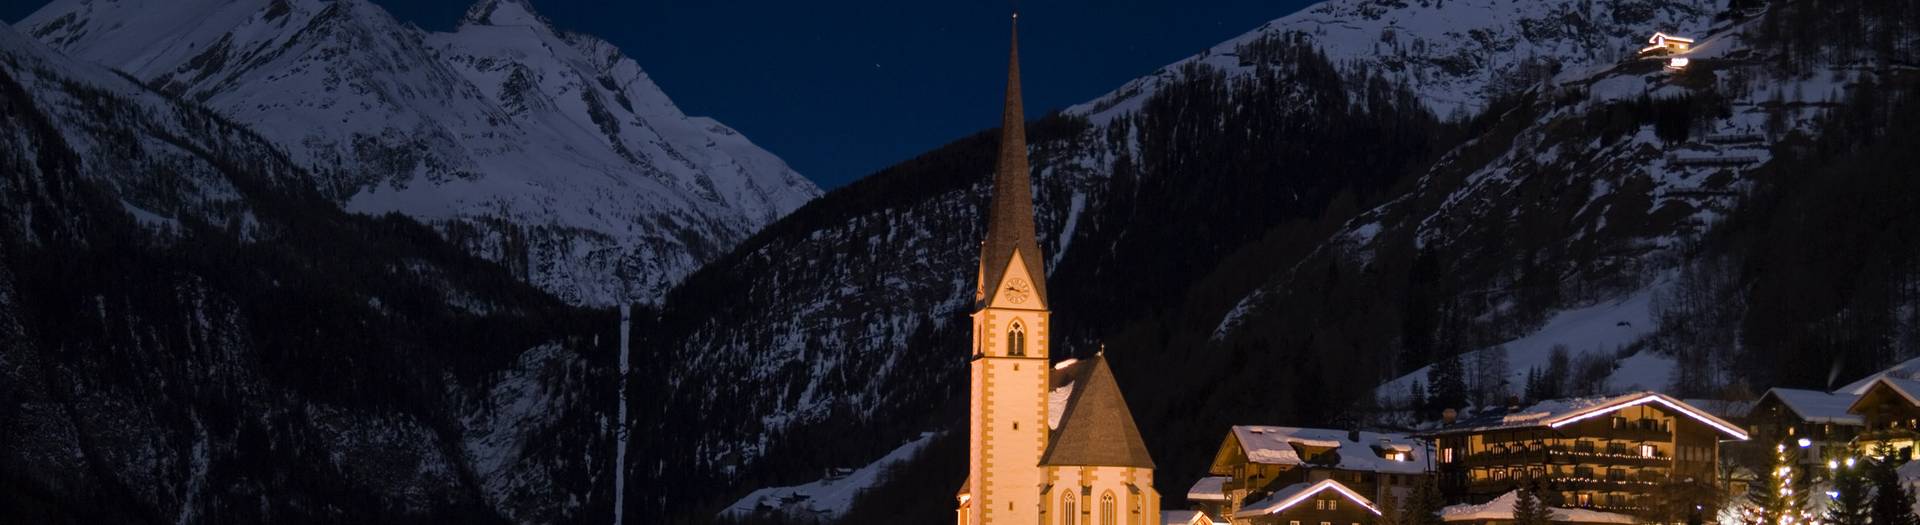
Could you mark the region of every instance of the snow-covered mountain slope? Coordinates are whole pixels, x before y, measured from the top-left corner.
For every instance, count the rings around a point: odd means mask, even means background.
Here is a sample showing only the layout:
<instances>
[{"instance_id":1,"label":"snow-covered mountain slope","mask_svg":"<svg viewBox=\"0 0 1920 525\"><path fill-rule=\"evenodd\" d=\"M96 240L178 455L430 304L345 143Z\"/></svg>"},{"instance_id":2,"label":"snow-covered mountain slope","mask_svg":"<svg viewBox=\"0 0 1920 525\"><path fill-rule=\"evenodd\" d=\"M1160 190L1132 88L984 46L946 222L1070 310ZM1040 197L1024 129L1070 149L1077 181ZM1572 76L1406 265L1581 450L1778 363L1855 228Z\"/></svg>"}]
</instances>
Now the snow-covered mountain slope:
<instances>
[{"instance_id":1,"label":"snow-covered mountain slope","mask_svg":"<svg viewBox=\"0 0 1920 525\"><path fill-rule=\"evenodd\" d=\"M1242 55L1243 46L1260 38L1294 34L1315 44L1337 65L1380 75L1392 83L1405 85L1439 116L1461 118L1475 115L1497 96L1521 91L1553 74L1607 66L1637 51L1654 31L1691 36L1705 33L1727 0L1328 0L1277 20L1127 84L1111 93L1067 110L1099 120L1136 110L1141 102L1179 75L1186 64L1203 63L1233 75L1249 74L1263 57Z\"/></svg>"},{"instance_id":2,"label":"snow-covered mountain slope","mask_svg":"<svg viewBox=\"0 0 1920 525\"><path fill-rule=\"evenodd\" d=\"M1412 191L1353 218L1320 247L1310 262L1280 273L1223 316L1213 334L1217 340L1282 315L1283 298L1319 275L1297 271L1333 260L1368 266L1383 254L1419 251L1443 262L1452 300L1431 307L1457 311L1455 344L1471 345L1467 360L1498 345L1509 351L1509 392L1519 392L1529 368L1544 365L1553 345L1566 345L1572 353L1594 352L1620 360L1605 389L1679 389L1690 395L1706 395L1731 372L1712 372L1713 379L1674 376L1674 350L1655 338L1662 309L1674 310L1671 277L1689 245L1733 212L1782 141L1818 132L1818 117L1856 85L1884 74L1864 63L1816 63L1804 71L1781 71L1778 60L1749 45L1757 23L1732 25L1703 39L1688 55L1694 64L1685 70L1666 69L1664 59L1627 60L1580 75L1564 74L1535 87L1485 134L1449 154L1418 179ZM1374 394L1390 405L1407 399L1409 382L1425 381L1430 367L1387 369L1389 379Z\"/></svg>"},{"instance_id":3,"label":"snow-covered mountain slope","mask_svg":"<svg viewBox=\"0 0 1920 525\"><path fill-rule=\"evenodd\" d=\"M164 95L103 67L71 60L11 28L0 25L0 483L8 497L0 522L246 522L567 521L606 510L609 490L595 475L610 471L605 420L613 378L596 372L614 349L592 343L599 322L436 238L429 228L405 218L347 215L311 186L311 176L279 152L275 144L209 109Z\"/></svg>"},{"instance_id":4,"label":"snow-covered mountain slope","mask_svg":"<svg viewBox=\"0 0 1920 525\"><path fill-rule=\"evenodd\" d=\"M818 189L775 157L717 121L684 115L633 61L599 38L557 31L519 0L484 0L471 7L455 33L430 34L400 22L367 0L197 0L186 2L135 0L58 0L20 21L21 29L73 56L118 68L164 91L205 103L228 117L253 126L316 175L316 185L353 211L373 214L399 212L436 225L446 236L570 302L603 306L626 299L651 302L686 274L761 227L818 195Z\"/></svg>"}]
</instances>

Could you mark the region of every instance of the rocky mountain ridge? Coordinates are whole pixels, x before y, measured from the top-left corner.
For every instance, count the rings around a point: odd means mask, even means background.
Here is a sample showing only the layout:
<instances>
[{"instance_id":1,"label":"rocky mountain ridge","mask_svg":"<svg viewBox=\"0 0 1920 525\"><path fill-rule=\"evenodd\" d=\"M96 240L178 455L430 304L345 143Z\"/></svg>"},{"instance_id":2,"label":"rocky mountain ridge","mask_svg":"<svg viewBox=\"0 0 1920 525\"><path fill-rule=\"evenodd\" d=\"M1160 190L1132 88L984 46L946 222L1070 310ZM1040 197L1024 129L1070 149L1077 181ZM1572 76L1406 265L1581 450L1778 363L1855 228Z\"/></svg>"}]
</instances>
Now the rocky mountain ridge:
<instances>
[{"instance_id":1,"label":"rocky mountain ridge","mask_svg":"<svg viewBox=\"0 0 1920 525\"><path fill-rule=\"evenodd\" d=\"M486 0L476 3L452 33L430 33L400 22L367 0L133 1L59 0L26 17L17 26L66 54L119 69L162 91L200 102L260 131L316 176L316 185L351 211L373 214L398 212L435 225L449 238L574 304L605 306L624 301L653 302L679 279L756 230L819 194L818 188L737 132L711 119L684 115L632 60L593 36L561 32L519 0Z\"/></svg>"}]
</instances>

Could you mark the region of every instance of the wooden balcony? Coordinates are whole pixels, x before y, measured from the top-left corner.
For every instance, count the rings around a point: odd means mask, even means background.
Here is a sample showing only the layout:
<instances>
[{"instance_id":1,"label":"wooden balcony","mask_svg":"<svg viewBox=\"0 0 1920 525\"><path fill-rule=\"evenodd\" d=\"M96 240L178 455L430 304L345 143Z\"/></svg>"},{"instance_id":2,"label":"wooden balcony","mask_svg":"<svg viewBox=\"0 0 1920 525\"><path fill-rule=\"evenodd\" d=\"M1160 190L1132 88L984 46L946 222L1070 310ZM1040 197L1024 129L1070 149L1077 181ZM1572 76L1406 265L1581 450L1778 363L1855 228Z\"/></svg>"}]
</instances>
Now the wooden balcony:
<instances>
[{"instance_id":1,"label":"wooden balcony","mask_svg":"<svg viewBox=\"0 0 1920 525\"><path fill-rule=\"evenodd\" d=\"M1554 465L1568 465L1585 464L1607 466L1663 467L1672 465L1672 458L1664 455L1644 456L1627 451L1610 451L1604 450L1584 451L1560 448L1544 448L1540 449L1522 449L1510 452L1490 452L1468 455L1463 463L1469 467Z\"/></svg>"}]
</instances>

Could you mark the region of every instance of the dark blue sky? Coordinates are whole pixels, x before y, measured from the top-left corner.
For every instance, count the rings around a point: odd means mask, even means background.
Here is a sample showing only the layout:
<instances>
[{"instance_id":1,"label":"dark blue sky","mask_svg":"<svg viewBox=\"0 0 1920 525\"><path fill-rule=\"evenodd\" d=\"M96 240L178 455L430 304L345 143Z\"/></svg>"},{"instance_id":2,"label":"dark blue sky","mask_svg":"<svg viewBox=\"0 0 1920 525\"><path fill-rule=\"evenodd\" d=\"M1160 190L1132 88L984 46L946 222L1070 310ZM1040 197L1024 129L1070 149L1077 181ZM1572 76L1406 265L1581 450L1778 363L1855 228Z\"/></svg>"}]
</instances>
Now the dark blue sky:
<instances>
[{"instance_id":1,"label":"dark blue sky","mask_svg":"<svg viewBox=\"0 0 1920 525\"><path fill-rule=\"evenodd\" d=\"M825 188L835 187L975 131L998 125L1005 64L1008 0L856 0L813 2L786 0L533 0L534 7L561 28L605 37L637 60L686 113L716 117L782 158ZM1022 54L1027 108L1030 117L1096 97L1127 81L1310 4L1309 0L1030 0L1022 4ZM404 19L434 30L450 29L471 0L372 0ZM44 4L42 0L0 0L0 18L14 21Z\"/></svg>"}]
</instances>

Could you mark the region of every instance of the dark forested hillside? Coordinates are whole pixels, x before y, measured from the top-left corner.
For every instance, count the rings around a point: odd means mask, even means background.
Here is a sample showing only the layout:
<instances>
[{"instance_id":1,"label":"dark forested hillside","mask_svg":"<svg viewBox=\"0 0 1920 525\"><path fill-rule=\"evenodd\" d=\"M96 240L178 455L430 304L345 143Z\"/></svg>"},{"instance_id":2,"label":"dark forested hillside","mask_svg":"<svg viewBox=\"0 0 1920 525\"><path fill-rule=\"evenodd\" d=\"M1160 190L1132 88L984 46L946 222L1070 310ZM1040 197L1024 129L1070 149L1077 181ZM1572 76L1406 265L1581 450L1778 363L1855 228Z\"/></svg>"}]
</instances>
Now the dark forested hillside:
<instances>
[{"instance_id":1,"label":"dark forested hillside","mask_svg":"<svg viewBox=\"0 0 1920 525\"><path fill-rule=\"evenodd\" d=\"M814 479L823 467L859 465L917 431L945 428L958 420L967 313L997 132L967 138L833 192L767 229L721 261L698 272L669 297L645 367L668 379L644 397L667 400L642 414L642 424L685 430L640 437L649 464L637 467L681 481L662 488L669 509L635 508L638 513L667 511L688 521L702 521L746 488ZM1295 34L1250 42L1242 54L1257 74L1232 77L1199 64L1149 98L1138 112L1100 125L1075 115L1052 114L1029 125L1040 233L1050 265L1060 357L1092 353L1110 333L1181 301L1187 290L1227 256L1280 223L1320 217L1330 205L1351 211L1363 199L1373 199L1459 134L1439 123L1404 91L1363 71L1340 71ZM1130 386L1127 392L1162 393L1156 385Z\"/></svg>"},{"instance_id":2,"label":"dark forested hillside","mask_svg":"<svg viewBox=\"0 0 1920 525\"><path fill-rule=\"evenodd\" d=\"M407 218L347 215L309 186L309 178L266 142L204 109L174 101L104 70L65 62L0 26L0 238L0 474L0 521L12 523L103 523L398 522L428 519L470 522L551 521L609 505L608 456L581 453L611 448L601 413L615 405L606 364L614 355L613 316L572 308L441 241L433 231Z\"/></svg>"}]
</instances>

